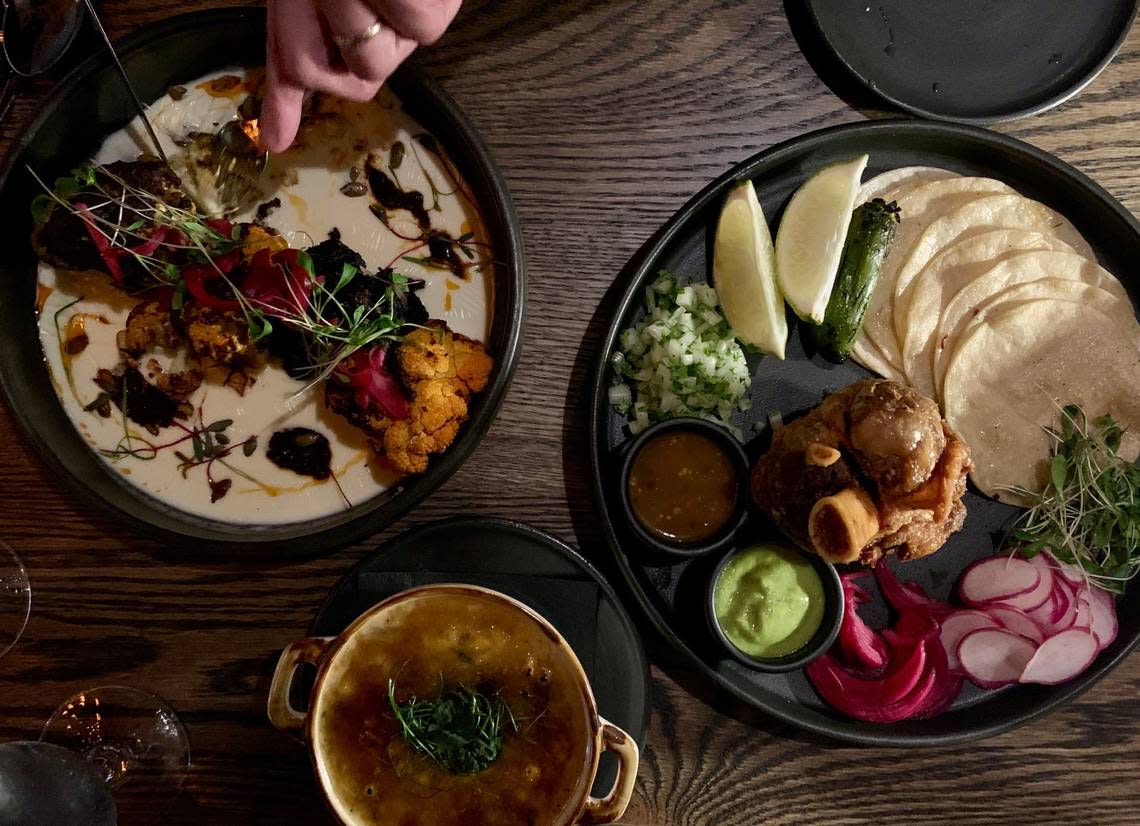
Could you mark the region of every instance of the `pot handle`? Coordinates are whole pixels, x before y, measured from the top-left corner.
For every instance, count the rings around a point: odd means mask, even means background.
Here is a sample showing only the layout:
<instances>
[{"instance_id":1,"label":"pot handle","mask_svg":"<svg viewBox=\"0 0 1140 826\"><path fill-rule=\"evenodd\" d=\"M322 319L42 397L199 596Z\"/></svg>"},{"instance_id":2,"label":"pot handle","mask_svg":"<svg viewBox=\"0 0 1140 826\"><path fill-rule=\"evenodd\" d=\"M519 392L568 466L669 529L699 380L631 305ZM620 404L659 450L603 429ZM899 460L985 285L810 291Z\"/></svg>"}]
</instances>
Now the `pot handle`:
<instances>
[{"instance_id":1,"label":"pot handle","mask_svg":"<svg viewBox=\"0 0 1140 826\"><path fill-rule=\"evenodd\" d=\"M268 695L267 712L270 722L278 729L287 733L300 734L304 729L308 715L308 709L302 712L293 708L289 700L297 665L301 663L317 664L334 638L306 638L293 643L283 651L276 666Z\"/></svg>"},{"instance_id":2,"label":"pot handle","mask_svg":"<svg viewBox=\"0 0 1140 826\"><path fill-rule=\"evenodd\" d=\"M639 750L635 740L622 729L610 723L603 718L599 718L601 726L600 731L603 750L614 752L620 761L613 789L603 798L588 797L579 824L608 824L617 821L624 813L630 801L636 781L639 762Z\"/></svg>"}]
</instances>

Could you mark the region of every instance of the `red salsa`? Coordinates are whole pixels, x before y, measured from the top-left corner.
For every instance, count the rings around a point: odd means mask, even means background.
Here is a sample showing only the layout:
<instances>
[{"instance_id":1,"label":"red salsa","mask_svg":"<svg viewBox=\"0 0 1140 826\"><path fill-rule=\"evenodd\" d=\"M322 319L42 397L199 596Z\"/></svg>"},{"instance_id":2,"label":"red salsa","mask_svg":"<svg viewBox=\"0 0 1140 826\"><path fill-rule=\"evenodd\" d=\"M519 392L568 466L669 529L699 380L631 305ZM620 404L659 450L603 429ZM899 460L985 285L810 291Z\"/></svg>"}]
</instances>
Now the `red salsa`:
<instances>
[{"instance_id":1,"label":"red salsa","mask_svg":"<svg viewBox=\"0 0 1140 826\"><path fill-rule=\"evenodd\" d=\"M736 468L727 450L710 437L691 431L678 430L663 433L648 440L634 457L628 481L629 500L636 518L651 535L668 542L683 544L694 544L711 539L726 526L736 510L739 490Z\"/></svg>"}]
</instances>

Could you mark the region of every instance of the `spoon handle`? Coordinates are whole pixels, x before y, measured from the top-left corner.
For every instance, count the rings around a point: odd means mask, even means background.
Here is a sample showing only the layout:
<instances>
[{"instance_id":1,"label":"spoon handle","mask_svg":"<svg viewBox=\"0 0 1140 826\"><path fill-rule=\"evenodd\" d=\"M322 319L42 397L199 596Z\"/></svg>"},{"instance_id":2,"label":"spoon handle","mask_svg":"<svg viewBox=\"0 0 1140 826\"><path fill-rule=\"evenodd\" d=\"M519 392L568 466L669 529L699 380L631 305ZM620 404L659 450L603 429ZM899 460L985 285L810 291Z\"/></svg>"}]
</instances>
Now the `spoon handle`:
<instances>
[{"instance_id":1,"label":"spoon handle","mask_svg":"<svg viewBox=\"0 0 1140 826\"><path fill-rule=\"evenodd\" d=\"M96 11L93 0L85 0L85 4L89 14L98 33L101 37L118 73L122 80L159 157L169 165L169 161L155 132L146 114L145 108L135 91L132 83L116 52Z\"/></svg>"}]
</instances>

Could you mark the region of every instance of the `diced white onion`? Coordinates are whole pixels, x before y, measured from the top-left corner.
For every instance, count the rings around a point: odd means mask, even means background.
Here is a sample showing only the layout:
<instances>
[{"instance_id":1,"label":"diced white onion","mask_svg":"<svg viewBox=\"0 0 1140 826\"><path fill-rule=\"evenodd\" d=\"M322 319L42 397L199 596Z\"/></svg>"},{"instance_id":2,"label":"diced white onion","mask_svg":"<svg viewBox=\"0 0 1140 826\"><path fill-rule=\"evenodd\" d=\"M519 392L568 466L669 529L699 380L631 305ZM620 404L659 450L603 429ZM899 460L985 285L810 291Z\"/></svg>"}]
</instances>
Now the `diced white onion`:
<instances>
[{"instance_id":1,"label":"diced white onion","mask_svg":"<svg viewBox=\"0 0 1140 826\"><path fill-rule=\"evenodd\" d=\"M633 384L617 383L609 390L609 401L624 414L631 414L630 430L636 434L656 421L675 416L699 416L726 426L740 439L740 431L731 425L730 419L734 412L747 410L752 402L747 396L751 381L744 354L719 310L715 289L707 284L681 285L668 273L662 272L658 279L645 290L646 315L639 323L620 334L621 353L615 354L611 363L619 378Z\"/></svg>"}]
</instances>

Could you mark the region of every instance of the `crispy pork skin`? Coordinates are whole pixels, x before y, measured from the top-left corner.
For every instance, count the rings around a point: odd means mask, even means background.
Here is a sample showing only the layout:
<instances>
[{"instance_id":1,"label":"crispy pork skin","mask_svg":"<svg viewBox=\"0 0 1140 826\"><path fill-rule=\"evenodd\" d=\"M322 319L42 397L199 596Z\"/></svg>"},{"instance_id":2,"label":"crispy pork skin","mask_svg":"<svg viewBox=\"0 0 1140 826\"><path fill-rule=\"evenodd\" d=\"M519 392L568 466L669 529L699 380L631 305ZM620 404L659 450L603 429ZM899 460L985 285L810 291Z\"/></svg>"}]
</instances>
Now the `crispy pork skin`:
<instances>
[{"instance_id":1,"label":"crispy pork skin","mask_svg":"<svg viewBox=\"0 0 1140 826\"><path fill-rule=\"evenodd\" d=\"M782 531L799 544L836 563L859 562L870 566L885 553L894 552L903 560L935 553L964 522L965 508L961 501L971 463L969 449L941 418L936 404L905 386L885 380L861 381L826 398L816 409L776 431L770 449L756 462L751 481L753 498Z\"/></svg>"}]
</instances>

